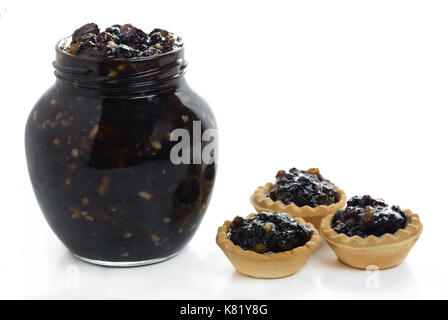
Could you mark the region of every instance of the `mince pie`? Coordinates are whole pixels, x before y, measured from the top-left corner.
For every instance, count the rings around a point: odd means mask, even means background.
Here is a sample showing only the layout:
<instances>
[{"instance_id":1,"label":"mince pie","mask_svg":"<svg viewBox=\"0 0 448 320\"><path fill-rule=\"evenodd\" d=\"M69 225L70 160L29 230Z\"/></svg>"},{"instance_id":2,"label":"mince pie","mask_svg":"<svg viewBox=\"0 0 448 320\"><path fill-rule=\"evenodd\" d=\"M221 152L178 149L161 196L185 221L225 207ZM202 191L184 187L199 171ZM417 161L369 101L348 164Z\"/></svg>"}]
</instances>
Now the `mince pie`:
<instances>
[{"instance_id":1,"label":"mince pie","mask_svg":"<svg viewBox=\"0 0 448 320\"><path fill-rule=\"evenodd\" d=\"M294 274L300 270L320 243L320 235L311 223L306 223L302 218L294 218L287 213L275 212L262 212L258 214L251 214L247 218L237 217L232 221L227 221L218 230L216 242L234 266L240 273L257 278L281 278Z\"/></svg>"},{"instance_id":2,"label":"mince pie","mask_svg":"<svg viewBox=\"0 0 448 320\"><path fill-rule=\"evenodd\" d=\"M332 215L325 217L322 221L320 230L323 237L341 261L346 264L356 268L366 268L370 266L376 266L380 269L391 268L400 264L406 257L408 253L421 234L423 227L418 215L413 213L409 210L401 210L399 206L390 206L380 199L375 199L366 195L362 197L355 196L349 200L346 207Z\"/></svg>"},{"instance_id":3,"label":"mince pie","mask_svg":"<svg viewBox=\"0 0 448 320\"><path fill-rule=\"evenodd\" d=\"M300 217L311 223L318 228L322 219L326 216L334 213L345 206L346 198L345 193L330 181L322 177L318 168L313 168L305 171L292 168L287 172L282 170L277 172L275 184L269 183L258 188L251 197L251 202L258 212L267 211L271 212L276 211L286 212L290 214L294 217Z\"/></svg>"}]
</instances>

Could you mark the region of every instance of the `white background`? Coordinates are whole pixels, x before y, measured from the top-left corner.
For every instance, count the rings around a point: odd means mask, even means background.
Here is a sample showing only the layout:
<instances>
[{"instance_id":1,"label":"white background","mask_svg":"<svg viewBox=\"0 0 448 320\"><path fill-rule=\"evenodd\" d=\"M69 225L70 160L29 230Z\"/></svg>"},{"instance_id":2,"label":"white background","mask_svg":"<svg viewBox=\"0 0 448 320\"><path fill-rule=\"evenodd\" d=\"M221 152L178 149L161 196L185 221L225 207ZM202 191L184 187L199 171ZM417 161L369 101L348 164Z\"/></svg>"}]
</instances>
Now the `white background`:
<instances>
[{"instance_id":1,"label":"white background","mask_svg":"<svg viewBox=\"0 0 448 320\"><path fill-rule=\"evenodd\" d=\"M0 0L0 103L1 109L0 164L0 298L207 298L291 298L295 299L332 298L447 298L447 194L448 18L448 2L444 1L193 1L72 1L26 2ZM54 81L52 63L55 42L86 22L96 22L102 27L117 23L131 23L149 32L154 27L166 28L183 36L189 65L186 77L192 87L210 103L217 117L220 133L220 162L213 198L199 231L180 255L164 263L131 269L102 268L81 262L71 256L48 227L36 203L27 174L23 138L25 121L36 100ZM373 275L341 265L324 242L297 275L279 280L258 280L239 275L215 244L216 229L227 219L253 212L248 199L256 187L274 179L276 170L292 168L319 167L324 175L346 191L348 196L370 194L419 213L426 229L402 266Z\"/></svg>"}]
</instances>

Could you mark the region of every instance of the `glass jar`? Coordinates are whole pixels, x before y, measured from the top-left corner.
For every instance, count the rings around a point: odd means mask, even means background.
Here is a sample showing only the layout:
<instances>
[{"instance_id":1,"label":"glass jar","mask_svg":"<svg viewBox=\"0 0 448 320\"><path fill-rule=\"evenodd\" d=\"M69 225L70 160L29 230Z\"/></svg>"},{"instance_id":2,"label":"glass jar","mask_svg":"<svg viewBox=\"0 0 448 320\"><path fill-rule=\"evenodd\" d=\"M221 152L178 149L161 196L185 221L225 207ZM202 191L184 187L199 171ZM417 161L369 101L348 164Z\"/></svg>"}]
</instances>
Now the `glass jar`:
<instances>
[{"instance_id":1,"label":"glass jar","mask_svg":"<svg viewBox=\"0 0 448 320\"><path fill-rule=\"evenodd\" d=\"M208 206L215 178L216 166L214 159L216 148L215 119L207 103L189 88L184 78L185 67L184 48L158 56L108 60L70 55L61 48L65 39L56 45L55 75L57 81L38 101L31 112L26 127L25 139L29 174L37 200L49 225L66 247L78 258L93 263L111 266L133 266L159 262L175 255L187 244L198 228ZM205 161L199 154L208 150L211 156ZM186 148L179 148L181 141Z\"/></svg>"}]
</instances>

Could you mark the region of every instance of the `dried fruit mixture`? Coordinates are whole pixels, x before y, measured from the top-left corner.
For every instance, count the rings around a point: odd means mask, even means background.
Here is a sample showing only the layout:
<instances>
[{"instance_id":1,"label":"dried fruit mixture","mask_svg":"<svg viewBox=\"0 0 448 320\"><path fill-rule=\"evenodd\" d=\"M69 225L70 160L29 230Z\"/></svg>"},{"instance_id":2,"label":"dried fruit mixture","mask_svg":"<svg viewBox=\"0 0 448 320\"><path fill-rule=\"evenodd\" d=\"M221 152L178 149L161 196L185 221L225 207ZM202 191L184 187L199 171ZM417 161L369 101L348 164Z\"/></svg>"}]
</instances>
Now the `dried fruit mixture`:
<instances>
[{"instance_id":1,"label":"dried fruit mixture","mask_svg":"<svg viewBox=\"0 0 448 320\"><path fill-rule=\"evenodd\" d=\"M387 233L394 234L397 230L406 228L407 222L407 215L401 210L399 206L390 206L380 199L375 199L368 195L361 196L363 197L356 196L351 198L347 203L347 207L336 212L332 220L332 228L338 233L343 233L350 237L358 235L364 239L370 235L381 236Z\"/></svg>"},{"instance_id":2,"label":"dried fruit mixture","mask_svg":"<svg viewBox=\"0 0 448 320\"><path fill-rule=\"evenodd\" d=\"M135 27L131 24L126 24L122 25L116 24L101 31L96 23L88 23L74 31L71 37L71 41L64 46L63 49L73 55L108 58L124 58L143 57L159 55L173 51L183 46L182 39L172 33L165 30L156 28L149 33L147 33Z\"/></svg>"},{"instance_id":3,"label":"dried fruit mixture","mask_svg":"<svg viewBox=\"0 0 448 320\"><path fill-rule=\"evenodd\" d=\"M272 253L290 250L304 245L310 240L313 232L312 228L298 223L293 217L286 213L275 212L271 213L264 212L245 218L237 216L232 222L229 229L228 237L234 244L238 245L244 249L254 251L258 253Z\"/></svg>"}]
</instances>

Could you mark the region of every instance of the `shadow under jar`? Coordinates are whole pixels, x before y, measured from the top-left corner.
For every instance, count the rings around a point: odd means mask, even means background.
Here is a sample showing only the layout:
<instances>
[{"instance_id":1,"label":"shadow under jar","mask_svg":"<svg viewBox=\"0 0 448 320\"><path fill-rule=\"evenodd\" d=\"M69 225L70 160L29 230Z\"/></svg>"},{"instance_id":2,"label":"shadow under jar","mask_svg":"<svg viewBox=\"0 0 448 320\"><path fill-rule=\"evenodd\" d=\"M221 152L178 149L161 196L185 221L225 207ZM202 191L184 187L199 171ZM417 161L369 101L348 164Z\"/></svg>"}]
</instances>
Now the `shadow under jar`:
<instances>
[{"instance_id":1,"label":"shadow under jar","mask_svg":"<svg viewBox=\"0 0 448 320\"><path fill-rule=\"evenodd\" d=\"M184 48L156 56L124 59L101 59L71 55L61 49L62 40L56 47L55 73L57 81L38 101L32 110L26 126L25 140L29 173L37 200L49 225L63 243L75 256L89 262L109 266L134 266L159 262L175 255L186 245L198 228L208 206L215 178L216 166L215 161L193 161L193 151L188 163L174 164L170 156L172 147L179 143L170 139L173 129L186 129L193 142L193 127L199 125L201 135L208 129L216 129L214 116L206 102L190 89L184 78L185 67ZM202 143L199 150L203 150L208 144Z\"/></svg>"}]
</instances>

